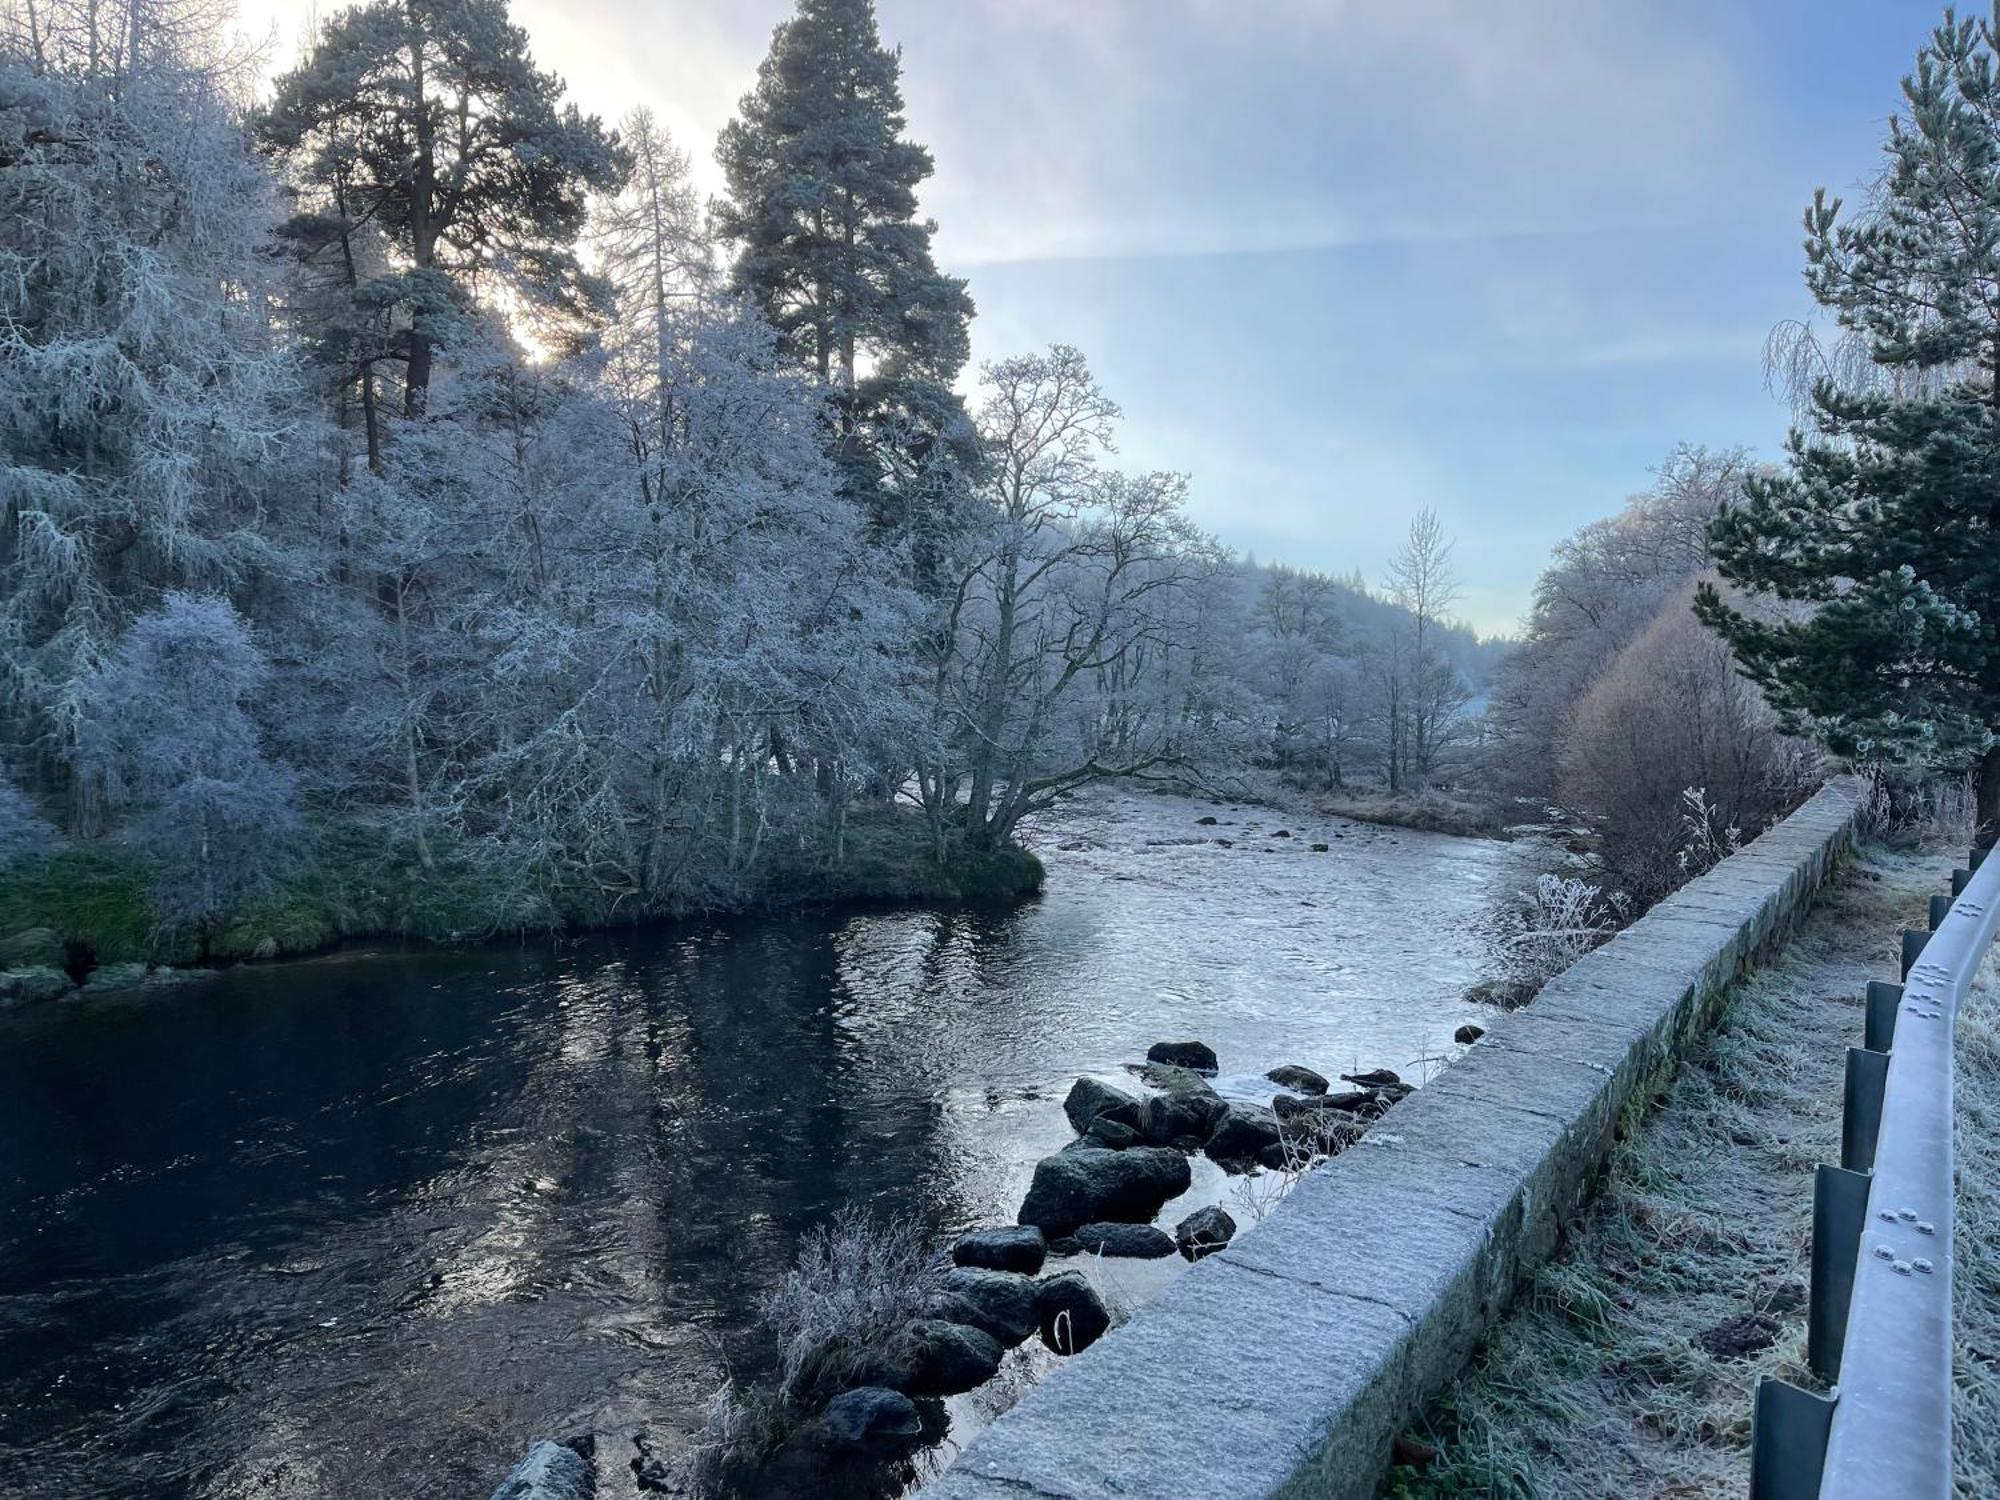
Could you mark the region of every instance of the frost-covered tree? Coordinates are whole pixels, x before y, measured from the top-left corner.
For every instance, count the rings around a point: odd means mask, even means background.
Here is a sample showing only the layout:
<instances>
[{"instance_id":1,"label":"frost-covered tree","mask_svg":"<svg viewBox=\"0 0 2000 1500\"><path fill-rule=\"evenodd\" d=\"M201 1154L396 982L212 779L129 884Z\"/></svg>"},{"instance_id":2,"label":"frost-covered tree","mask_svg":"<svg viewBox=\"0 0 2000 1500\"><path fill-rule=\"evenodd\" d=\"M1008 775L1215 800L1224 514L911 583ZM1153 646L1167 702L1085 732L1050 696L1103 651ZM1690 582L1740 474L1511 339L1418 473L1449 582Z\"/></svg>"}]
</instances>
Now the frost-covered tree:
<instances>
[{"instance_id":1,"label":"frost-covered tree","mask_svg":"<svg viewBox=\"0 0 2000 1500\"><path fill-rule=\"evenodd\" d=\"M1845 385L1823 379L1812 389L1813 432L1792 435L1787 473L1752 477L1742 498L1717 518L1711 546L1723 577L1751 595L1782 601L1784 608L1752 614L1710 586L1697 601L1702 618L1721 632L1791 730L1816 732L1834 751L1869 761L1976 770L1978 820L1990 838L2000 817L2000 394L2000 94L1994 21L1948 14L1904 82L1905 109L1891 124L1886 168L1858 216L1818 193L1806 213L1807 283L1816 299L1870 356L1882 379Z\"/></svg>"},{"instance_id":2,"label":"frost-covered tree","mask_svg":"<svg viewBox=\"0 0 2000 1500\"><path fill-rule=\"evenodd\" d=\"M76 685L100 663L133 616L167 586L231 591L298 568L299 519L271 501L291 491L317 449L317 416L303 400L295 362L270 317L271 268L261 246L274 209L267 174L248 149L231 105L239 78L205 22L211 7L174 0L46 0L29 15L16 9L0 44L0 714L8 741L27 747L36 781L59 783L76 746ZM102 815L80 782L69 787L69 825L93 832Z\"/></svg>"},{"instance_id":3,"label":"frost-covered tree","mask_svg":"<svg viewBox=\"0 0 2000 1500\"><path fill-rule=\"evenodd\" d=\"M437 347L457 330L482 282L507 288L525 316L553 319L552 333L592 310L599 297L576 252L590 193L615 189L628 166L615 137L561 99L562 82L534 66L525 33L509 21L505 0L370 0L328 18L303 66L282 78L260 124L261 140L320 194L316 223L295 225L294 240L316 255L345 260L363 223L386 236L397 257L354 288L365 307L392 311L407 413L423 411ZM357 364L384 358L371 339L361 339Z\"/></svg>"},{"instance_id":4,"label":"frost-covered tree","mask_svg":"<svg viewBox=\"0 0 2000 1500\"><path fill-rule=\"evenodd\" d=\"M250 708L268 678L268 664L237 614L224 598L175 593L133 623L107 662L80 685L79 762L101 784L109 807L129 814L128 835L155 869L154 906L163 923L201 927L262 893L297 860L300 826L292 771L266 757Z\"/></svg>"},{"instance_id":5,"label":"frost-covered tree","mask_svg":"<svg viewBox=\"0 0 2000 1500\"><path fill-rule=\"evenodd\" d=\"M941 840L954 826L973 849L994 849L1010 839L1021 818L1064 789L1102 777L1139 776L1182 760L1185 718L1156 683L1175 643L1175 596L1222 558L1184 519L1185 479L1175 474L1124 476L1102 467L1118 412L1076 349L1057 345L1044 354L1016 357L985 366L979 422L989 478L978 523L967 535L936 626L926 635L934 654L933 691L941 723L950 727L937 758L918 768L923 796Z\"/></svg>"},{"instance_id":6,"label":"frost-covered tree","mask_svg":"<svg viewBox=\"0 0 2000 1500\"><path fill-rule=\"evenodd\" d=\"M1469 696L1458 673L1437 651L1447 612L1458 599L1458 581L1451 562L1453 546L1435 512L1425 508L1410 524L1404 544L1390 561L1389 596L1407 615L1407 640L1396 640L1387 654L1388 747L1391 789L1412 781L1421 788L1436 768L1438 754L1451 733L1452 721Z\"/></svg>"},{"instance_id":7,"label":"frost-covered tree","mask_svg":"<svg viewBox=\"0 0 2000 1500\"><path fill-rule=\"evenodd\" d=\"M794 17L778 26L754 87L717 147L730 192L719 208L718 230L739 246L734 283L753 297L787 354L833 391L832 450L852 495L869 508L878 525L901 531L932 531L961 470L976 462L976 446L953 384L968 358L972 303L963 281L940 272L931 253L935 224L917 217L917 186L933 172L929 152L905 137L899 55L881 45L872 0L800 0Z\"/></svg>"},{"instance_id":8,"label":"frost-covered tree","mask_svg":"<svg viewBox=\"0 0 2000 1500\"><path fill-rule=\"evenodd\" d=\"M1499 791L1547 803L1557 800L1563 743L1575 708L1613 661L1651 622L1670 598L1685 599L1695 577L1710 566L1708 530L1719 508L1742 490L1750 466L1743 450L1713 450L1684 444L1668 455L1649 490L1630 498L1618 513L1590 523L1556 545L1551 561L1537 580L1520 644L1499 668L1489 716L1495 738L1487 758Z\"/></svg>"},{"instance_id":9,"label":"frost-covered tree","mask_svg":"<svg viewBox=\"0 0 2000 1500\"><path fill-rule=\"evenodd\" d=\"M21 859L52 847L56 838L55 831L41 815L29 798L9 780L0 776L0 873Z\"/></svg>"}]
</instances>

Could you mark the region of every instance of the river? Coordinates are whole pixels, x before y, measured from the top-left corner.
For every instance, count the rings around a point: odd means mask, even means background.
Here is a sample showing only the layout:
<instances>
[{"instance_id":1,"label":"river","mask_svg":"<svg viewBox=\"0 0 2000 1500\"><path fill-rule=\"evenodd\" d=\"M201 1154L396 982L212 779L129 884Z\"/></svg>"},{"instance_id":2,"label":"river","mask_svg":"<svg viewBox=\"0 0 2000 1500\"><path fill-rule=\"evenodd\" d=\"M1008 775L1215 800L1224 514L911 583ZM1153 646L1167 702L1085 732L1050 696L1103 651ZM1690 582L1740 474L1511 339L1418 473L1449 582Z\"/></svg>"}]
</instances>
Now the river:
<instances>
[{"instance_id":1,"label":"river","mask_svg":"<svg viewBox=\"0 0 2000 1500\"><path fill-rule=\"evenodd\" d=\"M848 1202L918 1218L941 1233L1012 1219L1038 1158L1071 1138L1059 1102L1079 1072L1114 1072L1158 1039L1198 1037L1221 1054L1224 1092L1268 1096L1257 1075L1287 1061L1331 1073L1387 1065L1415 1079L1453 1053L1452 1030L1480 1013L1460 996L1482 970L1478 925L1518 872L1510 846L1124 791L1082 795L1029 832L1050 874L1043 898L1004 914L914 910L785 915L476 950L359 951L233 970L170 990L84 998L0 1017L0 1495L41 1500L484 1496L533 1437L649 1424L668 1448L730 1364L754 1375L753 1309L806 1232ZM1245 1218L1240 1186L1197 1158L1195 1187L1161 1221L1213 1200ZM1135 1302L1179 1263L1107 1263L1113 1295ZM993 1406L992 1389L954 1400L946 1456ZM1052 1355L1021 1350L997 1388L1014 1389Z\"/></svg>"}]
</instances>

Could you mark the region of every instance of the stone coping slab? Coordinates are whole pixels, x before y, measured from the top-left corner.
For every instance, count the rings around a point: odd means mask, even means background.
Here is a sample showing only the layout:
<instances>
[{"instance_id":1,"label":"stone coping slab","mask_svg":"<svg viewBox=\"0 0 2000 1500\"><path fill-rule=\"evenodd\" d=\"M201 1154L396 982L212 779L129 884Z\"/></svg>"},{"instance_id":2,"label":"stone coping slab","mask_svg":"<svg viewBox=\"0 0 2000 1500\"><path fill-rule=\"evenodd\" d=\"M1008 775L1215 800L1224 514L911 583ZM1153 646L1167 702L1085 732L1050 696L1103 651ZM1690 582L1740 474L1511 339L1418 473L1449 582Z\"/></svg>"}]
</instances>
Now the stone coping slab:
<instances>
[{"instance_id":1,"label":"stone coping slab","mask_svg":"<svg viewBox=\"0 0 2000 1500\"><path fill-rule=\"evenodd\" d=\"M1195 1500L1364 1500L1377 1492L1395 1433L1457 1373L1525 1276L1547 1259L1590 1189L1626 1112L1708 1024L1730 983L1785 940L1852 839L1863 799L1859 783L1845 777L1550 982L1530 1005L1493 1021L1484 1037L1434 1080L1387 1111L1360 1143L1308 1175L1264 1222L1189 1269L1120 1328L1062 1366L977 1437L921 1494L924 1500Z\"/></svg>"}]
</instances>

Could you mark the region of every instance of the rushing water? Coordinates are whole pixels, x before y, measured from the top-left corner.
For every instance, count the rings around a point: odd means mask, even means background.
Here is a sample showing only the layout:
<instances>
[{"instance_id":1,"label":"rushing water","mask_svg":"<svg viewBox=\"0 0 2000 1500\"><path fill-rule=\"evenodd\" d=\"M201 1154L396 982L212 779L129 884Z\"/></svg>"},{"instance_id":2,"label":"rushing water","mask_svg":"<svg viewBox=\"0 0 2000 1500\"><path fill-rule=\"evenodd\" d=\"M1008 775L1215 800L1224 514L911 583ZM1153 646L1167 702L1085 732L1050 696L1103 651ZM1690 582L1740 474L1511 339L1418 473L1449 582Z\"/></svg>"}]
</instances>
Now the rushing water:
<instances>
[{"instance_id":1,"label":"rushing water","mask_svg":"<svg viewBox=\"0 0 2000 1500\"><path fill-rule=\"evenodd\" d=\"M1037 1159L1070 1139L1059 1101L1079 1071L1113 1071L1160 1038L1200 1037L1220 1052L1228 1093L1279 1062L1421 1071L1473 1012L1459 996L1480 968L1476 924L1513 871L1505 846L1116 792L1079 800L1036 832L1050 877L1043 899L1003 915L916 910L742 920L520 948L356 954L240 969L162 993L87 998L0 1019L0 1494L13 1498L483 1496L532 1437L647 1424L665 1436L693 1421L725 1362L755 1361L749 1316L805 1232L847 1202L915 1216L943 1231L1012 1218ZM1138 1297L1179 1262L1115 1265L1112 1292ZM1231 1204L1232 1184L1199 1162L1194 1189L1162 1221L1205 1199ZM985 1418L978 1393L951 1403L954 1443ZM1048 1355L1016 1353L1016 1383Z\"/></svg>"}]
</instances>

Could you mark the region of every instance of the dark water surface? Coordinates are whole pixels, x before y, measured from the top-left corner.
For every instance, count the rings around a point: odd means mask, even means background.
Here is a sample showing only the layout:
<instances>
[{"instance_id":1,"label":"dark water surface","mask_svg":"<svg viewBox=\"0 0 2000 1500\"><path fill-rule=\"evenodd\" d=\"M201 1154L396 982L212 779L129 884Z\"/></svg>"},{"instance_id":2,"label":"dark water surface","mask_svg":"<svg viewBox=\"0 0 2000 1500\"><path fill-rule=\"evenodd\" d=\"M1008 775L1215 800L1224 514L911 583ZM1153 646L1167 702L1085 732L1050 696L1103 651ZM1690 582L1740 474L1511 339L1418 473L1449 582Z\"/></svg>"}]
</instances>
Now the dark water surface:
<instances>
[{"instance_id":1,"label":"dark water surface","mask_svg":"<svg viewBox=\"0 0 2000 1500\"><path fill-rule=\"evenodd\" d=\"M0 1018L0 1495L11 1497L483 1497L531 1438L645 1422L667 1438L694 1419L728 1359L742 1369L759 1357L743 1329L805 1232L847 1202L915 1215L942 1231L1012 1218L1037 1158L1070 1138L1058 1104L1079 1071L1112 1071L1162 1037L1199 1036L1222 1054L1225 1092L1269 1095L1254 1077L1280 1061L1339 1071L1385 1065L1419 1076L1473 1010L1458 997L1480 968L1475 926L1514 872L1504 846L1116 793L1080 802L1037 832L1051 875L1044 899L1005 915L914 911L758 919L523 948L376 954L242 968L168 991L86 999ZM1242 1191L1203 1163L1190 1196L1161 1217ZM1161 1267L1110 1267L1113 1295L1142 1296ZM984 1419L978 1393L952 1403L955 1441Z\"/></svg>"}]
</instances>

